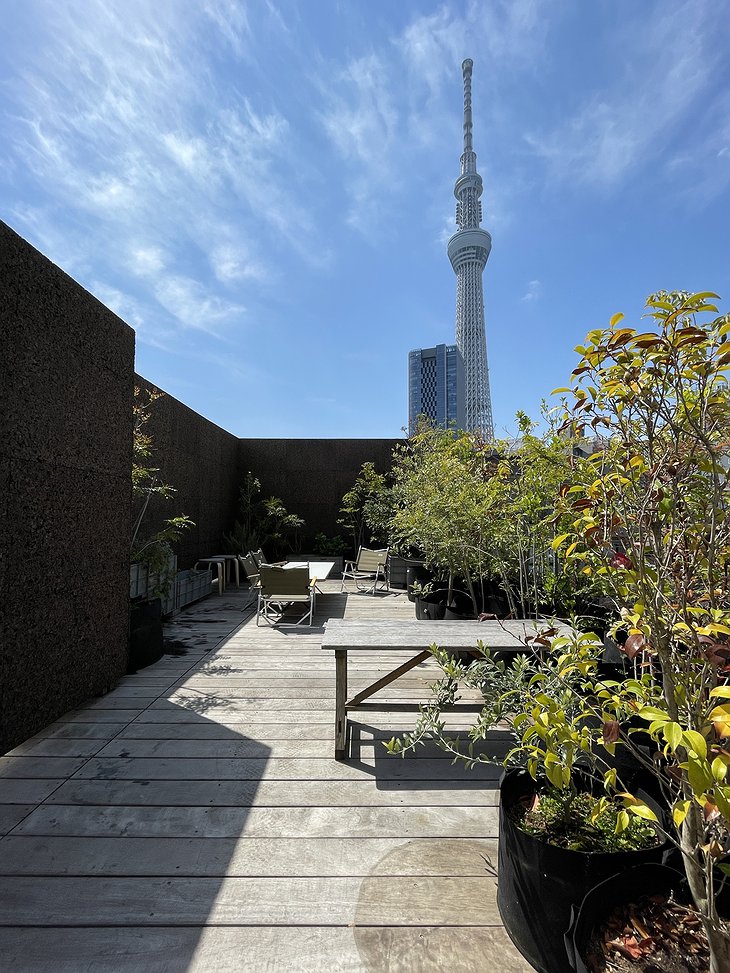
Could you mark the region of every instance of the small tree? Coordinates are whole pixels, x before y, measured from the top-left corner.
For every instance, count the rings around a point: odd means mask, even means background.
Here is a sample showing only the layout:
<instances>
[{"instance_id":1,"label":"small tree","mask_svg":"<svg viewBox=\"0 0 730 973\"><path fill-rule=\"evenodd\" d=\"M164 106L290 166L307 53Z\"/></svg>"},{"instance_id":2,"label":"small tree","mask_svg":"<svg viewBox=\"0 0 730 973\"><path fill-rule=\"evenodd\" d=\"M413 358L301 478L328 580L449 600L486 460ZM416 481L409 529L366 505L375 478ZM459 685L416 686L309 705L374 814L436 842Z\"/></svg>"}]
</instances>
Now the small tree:
<instances>
[{"instance_id":1,"label":"small tree","mask_svg":"<svg viewBox=\"0 0 730 973\"><path fill-rule=\"evenodd\" d=\"M390 512L389 494L386 475L377 472L373 463L367 461L362 466L353 486L344 495L341 502L340 513L337 523L345 528L351 535L353 542L353 555L362 546L387 542L387 528Z\"/></svg>"},{"instance_id":2,"label":"small tree","mask_svg":"<svg viewBox=\"0 0 730 973\"><path fill-rule=\"evenodd\" d=\"M390 536L399 549L415 548L422 551L429 566L448 575L449 589L458 577L465 581L473 602L475 612L479 610L474 581L488 575L487 545L485 541L495 489L493 474L497 458L467 433L457 435L437 427L421 426L418 432L403 445L395 448L392 495L394 510L390 524Z\"/></svg>"},{"instance_id":3,"label":"small tree","mask_svg":"<svg viewBox=\"0 0 730 973\"><path fill-rule=\"evenodd\" d=\"M276 497L260 498L260 481L249 471L246 475L239 494L239 511L231 532L223 537L228 548L233 553L242 554L265 546L269 547L273 558L301 550L300 529L304 524L304 520L297 515L288 513L282 501Z\"/></svg>"},{"instance_id":4,"label":"small tree","mask_svg":"<svg viewBox=\"0 0 730 973\"><path fill-rule=\"evenodd\" d=\"M726 375L730 362L730 315L718 316L713 294L660 293L647 301L647 315L654 323L650 331L621 327L622 314L614 315L608 328L591 331L578 351L582 357L565 400L565 425L575 433L603 430L606 446L590 458L591 480L563 488L561 507L571 526L554 541L586 574L599 578L620 614L616 626L628 630L624 651L655 668L662 690L659 700L647 698L645 684L632 680L604 694L605 705L632 704L662 747L668 766L659 776L670 799L690 889L710 941L712 973L730 970L730 933L715 909L715 864L730 849L730 754L724 745L730 734L729 644L730 628L730 481L730 403Z\"/></svg>"},{"instance_id":5,"label":"small tree","mask_svg":"<svg viewBox=\"0 0 730 973\"><path fill-rule=\"evenodd\" d=\"M157 389L145 390L134 387L133 421L132 494L136 511L133 520L131 542L131 562L146 564L150 571L159 575L162 581L159 593L165 595L169 589L172 579L163 577L173 551L171 546L178 541L182 531L195 525L187 515L180 515L164 520L164 526L159 530L147 535L141 530L151 499L156 496L169 501L174 495L176 489L160 480L159 469L150 465L153 451L153 441L147 429L153 403L163 396Z\"/></svg>"}]
</instances>

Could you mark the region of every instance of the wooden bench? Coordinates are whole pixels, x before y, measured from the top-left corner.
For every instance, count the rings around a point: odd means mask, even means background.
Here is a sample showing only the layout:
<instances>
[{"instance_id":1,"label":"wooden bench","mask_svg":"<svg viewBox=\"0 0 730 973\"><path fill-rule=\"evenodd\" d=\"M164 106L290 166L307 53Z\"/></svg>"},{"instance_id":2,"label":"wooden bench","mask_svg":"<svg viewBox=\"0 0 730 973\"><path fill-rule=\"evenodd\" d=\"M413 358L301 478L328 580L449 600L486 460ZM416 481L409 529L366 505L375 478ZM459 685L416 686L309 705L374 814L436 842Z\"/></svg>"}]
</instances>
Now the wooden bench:
<instances>
[{"instance_id":1,"label":"wooden bench","mask_svg":"<svg viewBox=\"0 0 730 973\"><path fill-rule=\"evenodd\" d=\"M435 643L442 648L478 656L477 641L481 640L489 648L503 652L525 651L525 639L547 625L544 621L537 624L532 620L484 621L399 621L330 619L325 626L322 648L335 654L336 678L335 723L335 759L344 759L347 733L347 712L356 710L413 711L418 709L418 703L364 702L371 696L430 657L429 646ZM402 651L417 654L347 700L347 651ZM465 703L457 707L468 712L478 712L482 705ZM567 633L571 630L566 626L560 626Z\"/></svg>"}]
</instances>

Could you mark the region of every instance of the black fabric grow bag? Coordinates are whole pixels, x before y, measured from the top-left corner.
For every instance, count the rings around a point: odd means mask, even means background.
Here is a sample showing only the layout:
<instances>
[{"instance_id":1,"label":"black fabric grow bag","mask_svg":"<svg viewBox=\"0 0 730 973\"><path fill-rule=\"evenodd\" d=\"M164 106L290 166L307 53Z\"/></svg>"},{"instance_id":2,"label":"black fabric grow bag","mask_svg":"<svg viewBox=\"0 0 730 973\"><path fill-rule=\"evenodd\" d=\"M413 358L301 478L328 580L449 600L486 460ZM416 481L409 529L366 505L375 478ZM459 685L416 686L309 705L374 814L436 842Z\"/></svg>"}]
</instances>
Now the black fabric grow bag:
<instances>
[{"instance_id":1,"label":"black fabric grow bag","mask_svg":"<svg viewBox=\"0 0 730 973\"><path fill-rule=\"evenodd\" d=\"M447 604L444 618L448 620L474 620L475 616L473 603L471 597L468 593L457 590L452 590L451 595Z\"/></svg>"},{"instance_id":2,"label":"black fabric grow bag","mask_svg":"<svg viewBox=\"0 0 730 973\"><path fill-rule=\"evenodd\" d=\"M417 620L442 620L445 616L448 599L448 590L438 590L421 597L417 597L415 603Z\"/></svg>"},{"instance_id":3,"label":"black fabric grow bag","mask_svg":"<svg viewBox=\"0 0 730 973\"><path fill-rule=\"evenodd\" d=\"M519 829L507 811L521 798L534 791L537 785L525 770L507 770L502 778L499 823L497 904L504 924L514 944L539 973L566 973L567 966L564 937L571 920L571 910L578 907L589 890L601 881L634 865L646 862L661 862L666 842L651 849L630 852L586 853L556 847ZM659 806L646 797L657 815L662 814Z\"/></svg>"},{"instance_id":4,"label":"black fabric grow bag","mask_svg":"<svg viewBox=\"0 0 730 973\"><path fill-rule=\"evenodd\" d=\"M589 890L579 907L574 908L571 924L565 936L567 969L573 973L591 973L586 963L587 948L595 928L607 919L615 908L637 901L643 897L656 894L664 895L683 889L685 883L683 874L672 868L652 862L645 862L606 879ZM688 897L680 892L679 897L681 901L687 901Z\"/></svg>"},{"instance_id":5,"label":"black fabric grow bag","mask_svg":"<svg viewBox=\"0 0 730 973\"><path fill-rule=\"evenodd\" d=\"M160 598L147 601L133 602L130 607L130 626L128 671L133 672L152 664L160 659L163 653L163 628Z\"/></svg>"}]
</instances>

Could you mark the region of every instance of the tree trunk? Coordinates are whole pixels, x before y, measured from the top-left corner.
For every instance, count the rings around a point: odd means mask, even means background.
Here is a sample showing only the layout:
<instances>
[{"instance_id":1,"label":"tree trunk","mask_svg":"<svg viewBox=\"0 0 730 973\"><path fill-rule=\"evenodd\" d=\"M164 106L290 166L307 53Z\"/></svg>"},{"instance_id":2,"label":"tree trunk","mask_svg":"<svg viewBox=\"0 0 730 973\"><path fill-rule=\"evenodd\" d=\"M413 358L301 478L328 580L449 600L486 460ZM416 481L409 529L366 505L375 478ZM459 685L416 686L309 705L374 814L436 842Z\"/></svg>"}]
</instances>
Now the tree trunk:
<instances>
[{"instance_id":1,"label":"tree trunk","mask_svg":"<svg viewBox=\"0 0 730 973\"><path fill-rule=\"evenodd\" d=\"M727 973L730 969L730 935L721 931L707 923L703 922L708 939L711 954L710 959L710 969L709 973Z\"/></svg>"}]
</instances>

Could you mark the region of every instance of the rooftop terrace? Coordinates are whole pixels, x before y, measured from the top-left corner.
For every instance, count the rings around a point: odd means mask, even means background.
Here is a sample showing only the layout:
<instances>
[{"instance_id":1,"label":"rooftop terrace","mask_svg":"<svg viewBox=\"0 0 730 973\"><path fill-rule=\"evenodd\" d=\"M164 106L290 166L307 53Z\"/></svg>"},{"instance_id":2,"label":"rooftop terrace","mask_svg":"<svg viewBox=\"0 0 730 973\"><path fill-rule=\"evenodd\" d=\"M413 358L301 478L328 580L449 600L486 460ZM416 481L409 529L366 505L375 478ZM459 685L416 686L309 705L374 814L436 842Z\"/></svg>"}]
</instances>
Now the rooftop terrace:
<instances>
[{"instance_id":1,"label":"rooftop terrace","mask_svg":"<svg viewBox=\"0 0 730 973\"><path fill-rule=\"evenodd\" d=\"M0 864L5 904L0 932L0 954L14 971L257 971L486 971L521 973L531 970L504 933L496 906L497 769L454 766L436 749L405 759L389 757L379 742L413 721L404 712L369 714L354 727L347 761L333 761L334 659L319 648L325 618L413 618L406 594L339 594L339 581L326 582L312 629L257 628L251 612L241 612L249 593L233 589L192 606L165 627L170 653L155 665L123 678L112 691L63 717L1 759ZM428 661L384 693L395 701L423 698L436 670ZM374 680L394 659L371 655L350 663L353 690Z\"/></svg>"}]
</instances>

